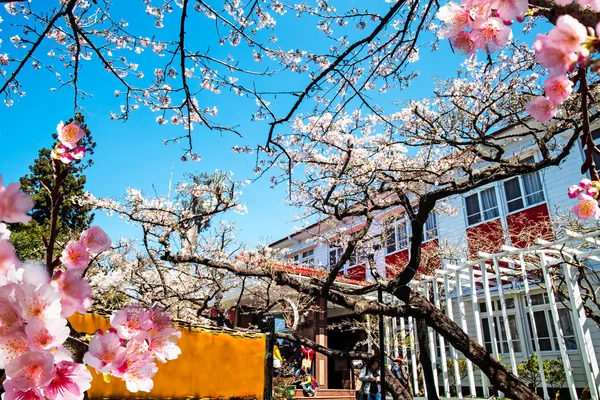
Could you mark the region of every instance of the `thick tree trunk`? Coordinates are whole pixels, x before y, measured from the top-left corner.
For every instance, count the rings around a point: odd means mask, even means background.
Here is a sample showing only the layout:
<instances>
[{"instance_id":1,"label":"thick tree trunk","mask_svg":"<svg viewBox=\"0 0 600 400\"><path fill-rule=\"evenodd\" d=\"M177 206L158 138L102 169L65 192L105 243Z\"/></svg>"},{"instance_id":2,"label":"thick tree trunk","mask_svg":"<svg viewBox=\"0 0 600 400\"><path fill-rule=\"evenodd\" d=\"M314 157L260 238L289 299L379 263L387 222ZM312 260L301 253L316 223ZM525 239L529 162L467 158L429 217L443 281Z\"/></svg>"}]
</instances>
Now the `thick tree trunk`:
<instances>
[{"instance_id":1,"label":"thick tree trunk","mask_svg":"<svg viewBox=\"0 0 600 400\"><path fill-rule=\"evenodd\" d=\"M422 367L425 382L427 389L427 400L439 400L439 396L437 394L437 388L434 379L434 374L432 366L432 361L430 355L430 344L428 338L428 329L426 320L421 318L416 319L417 336L420 353L420 360Z\"/></svg>"},{"instance_id":2,"label":"thick tree trunk","mask_svg":"<svg viewBox=\"0 0 600 400\"><path fill-rule=\"evenodd\" d=\"M536 393L531 390L521 381L506 369L499 361L492 357L488 351L474 340L440 310L422 296L418 294L413 293L410 298L408 306L418 311L418 318L423 318L429 326L441 335L457 350L461 352L470 360L481 369L481 370L489 379L495 389L504 393L507 397L522 400L542 400Z\"/></svg>"},{"instance_id":3,"label":"thick tree trunk","mask_svg":"<svg viewBox=\"0 0 600 400\"><path fill-rule=\"evenodd\" d=\"M409 385L403 385L390 370L386 368L386 380L388 393L390 393L394 400L404 400L413 399Z\"/></svg>"}]
</instances>

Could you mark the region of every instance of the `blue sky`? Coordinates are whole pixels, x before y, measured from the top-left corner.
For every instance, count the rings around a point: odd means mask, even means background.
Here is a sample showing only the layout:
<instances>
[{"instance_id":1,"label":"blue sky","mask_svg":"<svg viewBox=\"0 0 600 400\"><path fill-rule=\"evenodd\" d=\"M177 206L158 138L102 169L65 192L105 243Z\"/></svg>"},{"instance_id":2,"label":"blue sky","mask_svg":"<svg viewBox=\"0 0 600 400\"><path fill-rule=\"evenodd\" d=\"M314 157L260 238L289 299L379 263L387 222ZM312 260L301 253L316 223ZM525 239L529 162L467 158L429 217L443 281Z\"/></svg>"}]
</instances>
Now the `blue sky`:
<instances>
[{"instance_id":1,"label":"blue sky","mask_svg":"<svg viewBox=\"0 0 600 400\"><path fill-rule=\"evenodd\" d=\"M230 149L235 145L255 145L265 142L267 131L266 123L253 123L250 118L255 109L254 100L240 98L227 93L221 95L201 94L199 100L202 106L216 106L219 110L219 122L234 125L239 124L243 137L196 128L194 135L195 150L203 159L198 163L180 161L184 146L176 145L163 146L162 140L181 135L183 127L170 125L160 126L155 122L157 114L141 109L133 113L127 122L109 120L109 111L118 111L120 101L112 94L119 84L94 61L85 63L81 78L83 89L95 95L83 103L87 113L86 120L98 144L94 157L95 165L87 172L88 182L87 189L98 197L122 197L128 186L141 189L149 196L155 191L162 195L167 193L171 171L175 181L186 172L211 172L217 169L234 172L234 177L240 180L253 179L254 157L245 155L237 155ZM24 174L40 148L52 144L50 135L54 132L56 124L72 115L72 90L65 88L55 93L48 89L56 85L54 78L44 71L34 71L27 65L20 77L27 95L9 108L0 106L3 123L0 127L0 171L6 183L14 181ZM273 241L290 233L300 223L291 221L297 211L283 204L285 187L271 189L267 177L246 186L241 200L247 205L248 213L243 216L232 214L225 218L236 222L240 230L239 239L250 245L258 241ZM464 56L450 53L446 43L441 43L442 49L432 54L428 48L420 50L421 60L416 64L421 74L408 89L403 91L391 90L385 99L388 105L395 100L419 99L432 93L432 76L448 77L454 74ZM299 21L290 13L277 24L281 48L313 48L329 44L315 27L316 19ZM187 40L189 48L206 49L210 44L213 55L248 53L248 49L217 45L211 29L206 25L192 23L206 20L195 14L188 33ZM120 236L139 237L140 231L117 217L97 214L96 223L104 227L114 241ZM306 85L309 78L288 73L277 77L257 80L257 86L263 90L288 88L298 90ZM153 34L151 18L146 17L140 1L137 9L115 10L123 13L130 23L131 30L147 35ZM11 19L1 8L0 15L5 21L0 36L3 40L2 51L11 51L8 38L14 32L9 25ZM290 103L288 98L280 98L272 102L273 108L281 114ZM147 77L153 74L155 59L144 55L149 64L139 63ZM177 28L175 19L179 17L167 19L163 34L173 34ZM265 68L262 64L245 61L255 68ZM358 6L367 2L352 1L353 5ZM363 34L373 28L369 23Z\"/></svg>"}]
</instances>

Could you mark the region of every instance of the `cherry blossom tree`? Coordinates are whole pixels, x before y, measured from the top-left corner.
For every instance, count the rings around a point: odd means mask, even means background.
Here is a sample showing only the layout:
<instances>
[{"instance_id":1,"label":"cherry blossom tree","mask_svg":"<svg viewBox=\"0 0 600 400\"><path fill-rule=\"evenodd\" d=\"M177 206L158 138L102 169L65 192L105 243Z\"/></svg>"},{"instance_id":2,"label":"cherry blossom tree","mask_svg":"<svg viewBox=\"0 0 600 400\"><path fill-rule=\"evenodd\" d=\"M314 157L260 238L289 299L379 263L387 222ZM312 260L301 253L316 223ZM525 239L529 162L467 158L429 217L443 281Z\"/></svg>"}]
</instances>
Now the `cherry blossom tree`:
<instances>
[{"instance_id":1,"label":"cherry blossom tree","mask_svg":"<svg viewBox=\"0 0 600 400\"><path fill-rule=\"evenodd\" d=\"M153 385L152 378L157 371L156 360L164 363L177 357L181 350L175 345L181 334L175 328L169 315L155 305L148 308L131 305L111 315L111 328L106 332L99 330L89 339L86 334L75 331L66 319L77 312L86 313L92 305L92 292L84 276L91 260L111 247L111 240L99 226L92 226L81 233L79 238L68 243L60 255L55 253L60 211L63 198L60 187L71 171L64 165L84 157L87 148L78 144L87 134L77 122L58 125L58 142L52 153L53 180L40 182L51 197L51 229L44 238L45 262L21 262L17 257L6 224L27 223L32 219L28 214L35 205L30 196L20 191L20 185L14 182L4 187L0 176L0 219L2 231L0 239L0 300L2 311L0 334L0 366L5 370L2 379L5 399L82 399L91 386L92 376L86 365L91 366L101 373L123 379L131 392L150 391Z\"/></svg>"}]
</instances>

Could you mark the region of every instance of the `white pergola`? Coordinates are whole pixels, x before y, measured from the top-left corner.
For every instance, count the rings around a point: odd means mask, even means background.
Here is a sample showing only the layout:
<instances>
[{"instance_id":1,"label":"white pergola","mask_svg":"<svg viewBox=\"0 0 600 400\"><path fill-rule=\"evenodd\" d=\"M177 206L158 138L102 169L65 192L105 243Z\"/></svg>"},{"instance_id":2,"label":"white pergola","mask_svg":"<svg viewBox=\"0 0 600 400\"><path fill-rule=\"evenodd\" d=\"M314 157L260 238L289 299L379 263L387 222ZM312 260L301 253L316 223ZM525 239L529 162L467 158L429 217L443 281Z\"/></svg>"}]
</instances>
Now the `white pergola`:
<instances>
[{"instance_id":1,"label":"white pergola","mask_svg":"<svg viewBox=\"0 0 600 400\"><path fill-rule=\"evenodd\" d=\"M582 235L567 231L563 238L551 242L538 240L534 246L523 248L502 246L500 254L479 253L479 260L455 264L445 263L442 270L436 270L436 276L422 276L413 288L433 300L438 309L444 301L446 315L477 339L478 343L485 347L479 304L484 303L493 356L498 359L500 355L499 342L504 339L508 347L508 358L510 369L518 376L517 361L508 320L505 296L508 290L514 293L516 283L518 292L526 298L533 345L538 360L544 399L550 399L549 392L542 363L546 355L541 351L530 293L533 283L529 274L535 270L537 279L535 285L545 289L561 356L566 375L569 392L572 399L578 399L571 363L561 325L557 296L553 289L553 278L549 271L560 269L564 276L568 298L567 306L570 311L578 350L581 354L591 398L600 400L600 373L596 354L582 304L582 299L577 279L578 270L564 261L576 256L580 261L600 263L600 231ZM457 360L465 358L450 346L447 356L444 338L429 327L429 342L436 389L440 388L440 397L450 397L450 377L453 373L457 396L462 399L461 380L458 361L453 363L454 371L448 371L447 359ZM415 343L412 339L407 345L406 336L416 337L416 325L412 318L408 318L407 323L402 319L392 319L386 336L391 339L387 341L387 354L402 355L405 360L410 349L413 387L419 388ZM477 378L472 363L467 360L468 386L472 394L476 393L476 386L482 387L485 398L491 396L489 383L483 374ZM476 332L467 329L467 313L472 313ZM503 326L496 326L495 316L502 316ZM496 333L503 329L504 338L497 338ZM440 357L436 353L436 343L439 343ZM492 296L499 299L493 303Z\"/></svg>"}]
</instances>

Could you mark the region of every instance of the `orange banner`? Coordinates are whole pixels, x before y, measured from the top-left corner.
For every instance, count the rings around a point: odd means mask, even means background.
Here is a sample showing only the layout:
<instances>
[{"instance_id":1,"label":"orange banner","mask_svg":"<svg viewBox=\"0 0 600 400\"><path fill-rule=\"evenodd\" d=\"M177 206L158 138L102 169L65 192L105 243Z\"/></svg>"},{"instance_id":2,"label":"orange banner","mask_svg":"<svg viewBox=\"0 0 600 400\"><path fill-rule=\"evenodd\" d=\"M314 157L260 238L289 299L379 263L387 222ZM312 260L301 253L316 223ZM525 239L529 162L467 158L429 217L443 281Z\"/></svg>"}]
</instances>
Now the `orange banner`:
<instances>
[{"instance_id":1,"label":"orange banner","mask_svg":"<svg viewBox=\"0 0 600 400\"><path fill-rule=\"evenodd\" d=\"M241 397L263 399L265 377L264 373L265 365L266 336L262 334L239 334L233 331L231 332L197 328L180 328L182 336L178 343L183 353L177 359L163 364L158 362L158 371L154 378L154 389L149 393L130 393L121 379L113 378L111 383L105 383L101 375L92 370L93 379L92 386L88 393L91 399L108 398L117 399L140 398L220 398ZM74 328L81 332L93 333L98 329L108 329L110 326L107 319L98 315L84 315L76 314L68 319Z\"/></svg>"}]
</instances>

